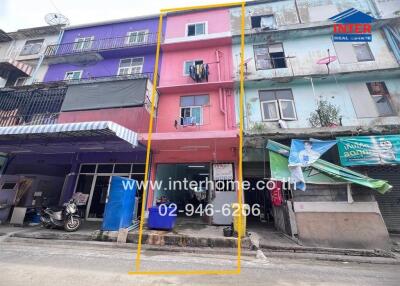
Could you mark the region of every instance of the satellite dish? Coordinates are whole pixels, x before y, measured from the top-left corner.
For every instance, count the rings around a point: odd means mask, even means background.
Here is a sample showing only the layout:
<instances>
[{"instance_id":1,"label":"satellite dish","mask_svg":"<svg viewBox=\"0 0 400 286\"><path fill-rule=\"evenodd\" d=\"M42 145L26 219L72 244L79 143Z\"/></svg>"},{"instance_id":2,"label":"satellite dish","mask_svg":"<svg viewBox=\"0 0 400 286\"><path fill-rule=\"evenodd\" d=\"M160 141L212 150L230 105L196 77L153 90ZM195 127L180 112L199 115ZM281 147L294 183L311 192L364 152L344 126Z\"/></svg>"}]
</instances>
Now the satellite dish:
<instances>
[{"instance_id":1,"label":"satellite dish","mask_svg":"<svg viewBox=\"0 0 400 286\"><path fill-rule=\"evenodd\" d=\"M48 25L52 26L59 25L68 25L70 24L69 19L65 16L61 14L57 13L49 13L45 15L45 21Z\"/></svg>"}]
</instances>

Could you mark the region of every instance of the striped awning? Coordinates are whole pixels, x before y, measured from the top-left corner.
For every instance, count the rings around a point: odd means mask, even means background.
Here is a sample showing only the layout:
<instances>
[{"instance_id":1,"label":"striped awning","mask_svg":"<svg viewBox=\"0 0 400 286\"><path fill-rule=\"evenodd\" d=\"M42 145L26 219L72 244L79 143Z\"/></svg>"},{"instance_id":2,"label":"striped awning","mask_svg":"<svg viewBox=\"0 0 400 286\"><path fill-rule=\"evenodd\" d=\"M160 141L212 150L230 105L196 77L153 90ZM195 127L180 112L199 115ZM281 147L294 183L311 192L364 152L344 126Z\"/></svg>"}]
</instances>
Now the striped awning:
<instances>
[{"instance_id":1,"label":"striped awning","mask_svg":"<svg viewBox=\"0 0 400 286\"><path fill-rule=\"evenodd\" d=\"M4 60L0 60L0 75L4 76L7 72L16 72L21 76L31 76L31 75L33 71L33 67L29 65L19 61L11 59L8 59Z\"/></svg>"},{"instance_id":2,"label":"striped awning","mask_svg":"<svg viewBox=\"0 0 400 286\"><path fill-rule=\"evenodd\" d=\"M69 123L60 124L38 125L16 126L4 127L0 127L0 142L3 135L33 135L52 134L57 135L58 138L63 136L63 135L68 137L75 136L79 137L84 136L109 135L118 137L135 146L138 144L137 133L134 132L120 125L110 121L100 121L96 122L91 122Z\"/></svg>"},{"instance_id":3,"label":"striped awning","mask_svg":"<svg viewBox=\"0 0 400 286\"><path fill-rule=\"evenodd\" d=\"M120 125L110 121L99 121L95 122L65 123L61 124L35 125L0 127L0 152L10 153L23 151L48 153L75 152L81 150L100 149L113 151L125 149L125 151L134 148L138 146L138 134Z\"/></svg>"}]
</instances>

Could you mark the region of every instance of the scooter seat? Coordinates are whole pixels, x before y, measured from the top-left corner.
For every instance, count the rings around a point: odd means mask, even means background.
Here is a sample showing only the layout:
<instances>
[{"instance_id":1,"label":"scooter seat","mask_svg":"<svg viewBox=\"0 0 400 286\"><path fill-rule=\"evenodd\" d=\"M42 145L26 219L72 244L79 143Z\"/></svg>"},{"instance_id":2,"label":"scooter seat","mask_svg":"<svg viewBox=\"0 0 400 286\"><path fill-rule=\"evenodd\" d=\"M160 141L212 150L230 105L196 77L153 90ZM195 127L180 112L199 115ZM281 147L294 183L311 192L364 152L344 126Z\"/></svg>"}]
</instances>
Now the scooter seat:
<instances>
[{"instance_id":1,"label":"scooter seat","mask_svg":"<svg viewBox=\"0 0 400 286\"><path fill-rule=\"evenodd\" d=\"M63 208L61 207L51 207L50 210L55 213L55 212L59 212L63 210Z\"/></svg>"}]
</instances>

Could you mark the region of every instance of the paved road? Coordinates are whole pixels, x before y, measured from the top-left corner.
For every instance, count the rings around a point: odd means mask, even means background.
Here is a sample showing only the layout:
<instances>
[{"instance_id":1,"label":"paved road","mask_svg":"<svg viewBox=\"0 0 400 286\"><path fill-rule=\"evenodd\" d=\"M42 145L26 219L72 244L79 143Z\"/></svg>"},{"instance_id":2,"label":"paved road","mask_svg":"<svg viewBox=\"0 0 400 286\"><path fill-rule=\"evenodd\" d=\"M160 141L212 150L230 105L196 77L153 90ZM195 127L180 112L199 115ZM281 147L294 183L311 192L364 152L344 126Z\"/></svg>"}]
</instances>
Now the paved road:
<instances>
[{"instance_id":1,"label":"paved road","mask_svg":"<svg viewBox=\"0 0 400 286\"><path fill-rule=\"evenodd\" d=\"M127 275L128 271L133 270L135 254L134 248L114 248L109 245L105 246L100 243L79 245L72 242L43 241L39 242L17 239L8 242L0 240L0 286L25 285L41 286L66 285L94 285L98 286L107 285L194 285L198 286L205 285L275 285L325 285L399 285L400 277L400 265L382 265L330 262L294 259L268 258L264 260L249 256L244 258L242 265L242 273L238 275L155 276L139 276ZM211 269L232 269L235 265L235 257L218 255L178 253L161 251L144 251L142 255L142 270Z\"/></svg>"}]
</instances>

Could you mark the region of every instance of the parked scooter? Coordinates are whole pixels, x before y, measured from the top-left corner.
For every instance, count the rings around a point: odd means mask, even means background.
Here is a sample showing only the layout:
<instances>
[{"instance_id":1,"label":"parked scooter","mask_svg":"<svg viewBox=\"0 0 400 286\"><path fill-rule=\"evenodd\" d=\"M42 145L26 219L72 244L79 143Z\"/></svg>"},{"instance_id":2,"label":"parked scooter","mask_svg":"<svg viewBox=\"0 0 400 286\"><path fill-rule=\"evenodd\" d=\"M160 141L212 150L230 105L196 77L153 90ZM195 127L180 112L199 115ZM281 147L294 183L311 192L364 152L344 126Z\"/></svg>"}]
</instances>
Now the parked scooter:
<instances>
[{"instance_id":1,"label":"parked scooter","mask_svg":"<svg viewBox=\"0 0 400 286\"><path fill-rule=\"evenodd\" d=\"M46 208L42 209L41 214L41 221L43 226L47 228L64 228L64 230L68 232L72 232L76 231L80 228L81 224L81 218L78 212L78 208L75 201L72 199L61 208Z\"/></svg>"}]
</instances>

